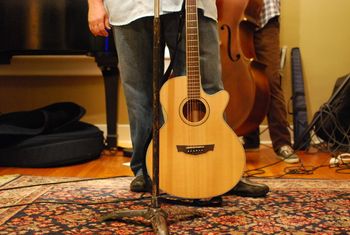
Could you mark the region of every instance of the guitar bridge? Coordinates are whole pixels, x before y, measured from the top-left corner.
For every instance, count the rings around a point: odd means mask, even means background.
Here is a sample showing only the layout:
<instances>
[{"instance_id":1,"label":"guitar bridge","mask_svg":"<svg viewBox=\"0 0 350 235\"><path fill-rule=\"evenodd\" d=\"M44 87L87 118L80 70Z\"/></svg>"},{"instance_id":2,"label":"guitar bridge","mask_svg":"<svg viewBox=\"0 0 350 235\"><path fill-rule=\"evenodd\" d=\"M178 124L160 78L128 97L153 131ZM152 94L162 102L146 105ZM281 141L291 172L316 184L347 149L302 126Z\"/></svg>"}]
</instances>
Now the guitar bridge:
<instances>
[{"instance_id":1,"label":"guitar bridge","mask_svg":"<svg viewBox=\"0 0 350 235\"><path fill-rule=\"evenodd\" d=\"M197 155L208 152L209 151L213 151L214 149L214 144L210 144L208 145L177 145L177 148L178 152L183 152L187 154L196 155Z\"/></svg>"}]
</instances>

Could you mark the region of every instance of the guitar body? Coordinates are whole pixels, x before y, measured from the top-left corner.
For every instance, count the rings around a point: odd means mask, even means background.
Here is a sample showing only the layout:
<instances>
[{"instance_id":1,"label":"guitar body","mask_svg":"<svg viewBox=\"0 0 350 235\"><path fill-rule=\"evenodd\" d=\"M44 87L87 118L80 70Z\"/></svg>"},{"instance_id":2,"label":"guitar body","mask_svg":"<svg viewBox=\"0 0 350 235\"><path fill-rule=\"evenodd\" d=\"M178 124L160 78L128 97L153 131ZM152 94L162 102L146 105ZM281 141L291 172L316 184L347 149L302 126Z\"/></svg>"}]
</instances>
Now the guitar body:
<instances>
[{"instance_id":1,"label":"guitar body","mask_svg":"<svg viewBox=\"0 0 350 235\"><path fill-rule=\"evenodd\" d=\"M163 191L169 194L180 197L193 199L208 198L221 195L233 188L238 182L242 176L245 165L245 153L243 147L238 138L223 118L223 114L229 99L227 92L223 90L212 95L208 95L200 88L200 98L189 99L186 93L188 85L186 76L169 79L163 86L160 91L160 100L163 110L165 124L159 130L159 188ZM146 163L148 172L152 178L152 167L153 143L151 142L147 150Z\"/></svg>"}]
</instances>

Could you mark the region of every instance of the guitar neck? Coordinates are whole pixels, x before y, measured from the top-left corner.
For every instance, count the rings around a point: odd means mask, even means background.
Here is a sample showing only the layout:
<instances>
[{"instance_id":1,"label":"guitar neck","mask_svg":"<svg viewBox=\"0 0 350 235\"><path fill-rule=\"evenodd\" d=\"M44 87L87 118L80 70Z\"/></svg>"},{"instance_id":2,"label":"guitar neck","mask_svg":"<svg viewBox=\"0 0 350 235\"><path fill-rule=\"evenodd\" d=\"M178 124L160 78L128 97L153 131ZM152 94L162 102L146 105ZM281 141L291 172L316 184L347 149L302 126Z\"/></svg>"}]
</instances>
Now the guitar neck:
<instances>
[{"instance_id":1,"label":"guitar neck","mask_svg":"<svg viewBox=\"0 0 350 235\"><path fill-rule=\"evenodd\" d=\"M186 64L187 68L188 88L187 90L188 94L188 98L192 99L196 99L200 98L200 84L201 86L200 77L200 73L199 50L198 26L197 1L198 0L186 0Z\"/></svg>"}]
</instances>

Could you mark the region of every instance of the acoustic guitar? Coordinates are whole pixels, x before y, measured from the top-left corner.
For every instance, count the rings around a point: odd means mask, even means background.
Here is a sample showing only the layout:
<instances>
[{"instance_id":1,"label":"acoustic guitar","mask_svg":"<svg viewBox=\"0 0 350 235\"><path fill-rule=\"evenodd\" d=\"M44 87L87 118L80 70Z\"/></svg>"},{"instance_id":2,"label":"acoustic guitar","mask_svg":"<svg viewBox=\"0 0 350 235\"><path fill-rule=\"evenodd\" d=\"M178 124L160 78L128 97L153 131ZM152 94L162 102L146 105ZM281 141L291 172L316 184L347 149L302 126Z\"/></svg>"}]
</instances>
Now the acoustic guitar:
<instances>
[{"instance_id":1,"label":"acoustic guitar","mask_svg":"<svg viewBox=\"0 0 350 235\"><path fill-rule=\"evenodd\" d=\"M160 90L160 102L163 110L164 124L159 130L159 189L171 195L183 198L195 199L208 198L221 195L233 188L241 178L245 165L245 155L244 150L237 136L225 121L223 113L228 102L229 96L225 89L212 95L206 94L201 87L198 33L198 20L196 0L186 0L186 56L187 76L176 77L167 81ZM148 172L152 178L152 163L153 143L151 142L147 150L146 163Z\"/></svg>"}]
</instances>

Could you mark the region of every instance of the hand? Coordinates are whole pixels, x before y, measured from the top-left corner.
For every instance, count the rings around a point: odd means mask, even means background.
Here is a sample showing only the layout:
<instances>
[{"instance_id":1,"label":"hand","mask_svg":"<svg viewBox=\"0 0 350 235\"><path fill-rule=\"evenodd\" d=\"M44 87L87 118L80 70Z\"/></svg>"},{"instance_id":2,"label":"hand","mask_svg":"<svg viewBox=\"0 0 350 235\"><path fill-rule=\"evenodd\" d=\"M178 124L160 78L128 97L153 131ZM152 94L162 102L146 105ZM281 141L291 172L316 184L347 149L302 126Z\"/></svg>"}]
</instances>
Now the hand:
<instances>
[{"instance_id":1,"label":"hand","mask_svg":"<svg viewBox=\"0 0 350 235\"><path fill-rule=\"evenodd\" d=\"M103 3L103 0L88 0L88 4L89 8L88 13L88 18L89 28L91 32L94 36L102 36L107 37L108 35L108 30L111 29L108 18L108 15Z\"/></svg>"}]
</instances>

